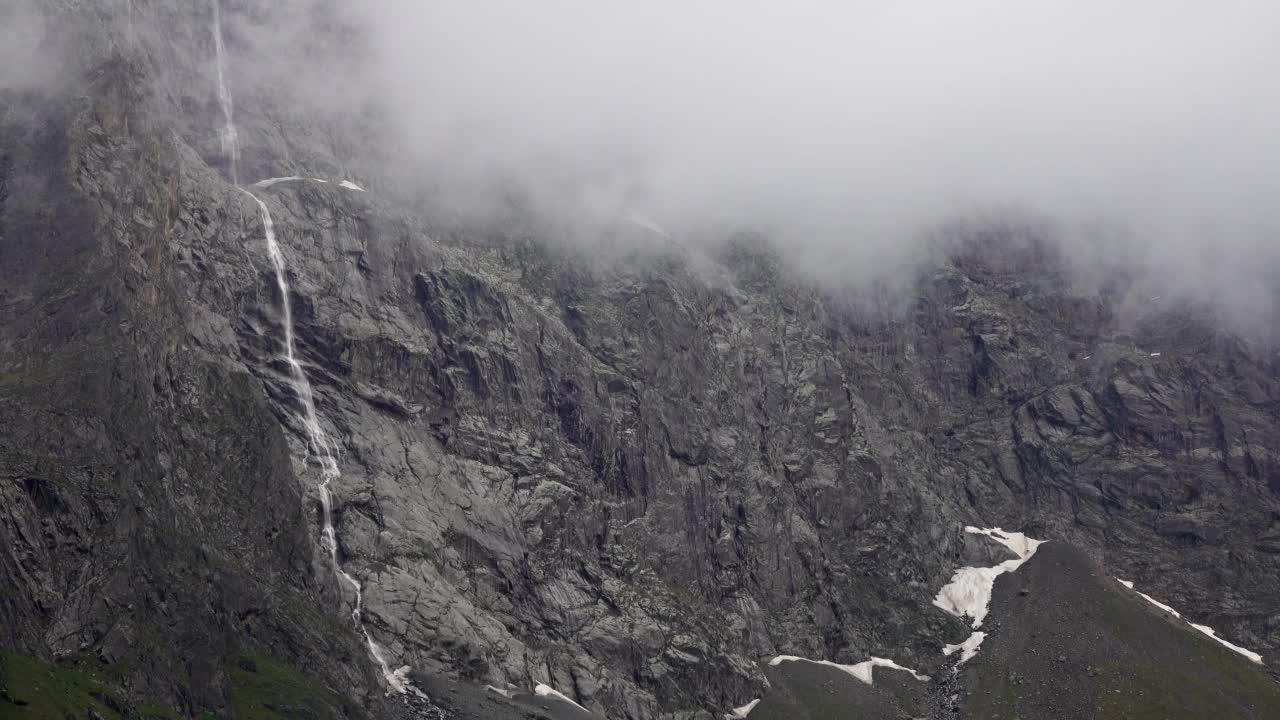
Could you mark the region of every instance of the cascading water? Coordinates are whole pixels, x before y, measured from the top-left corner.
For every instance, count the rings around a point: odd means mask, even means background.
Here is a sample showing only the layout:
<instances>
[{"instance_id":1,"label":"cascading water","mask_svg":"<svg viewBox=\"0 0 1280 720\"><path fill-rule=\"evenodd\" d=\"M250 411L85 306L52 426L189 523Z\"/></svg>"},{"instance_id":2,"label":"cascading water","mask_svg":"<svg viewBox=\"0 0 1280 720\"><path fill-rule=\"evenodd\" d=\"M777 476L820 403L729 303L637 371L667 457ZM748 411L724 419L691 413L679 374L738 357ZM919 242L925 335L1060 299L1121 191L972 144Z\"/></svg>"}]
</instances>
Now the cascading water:
<instances>
[{"instance_id":1,"label":"cascading water","mask_svg":"<svg viewBox=\"0 0 1280 720\"><path fill-rule=\"evenodd\" d=\"M328 552L336 575L354 591L355 600L351 615L356 626L365 639L370 653L391 689L402 694L409 693L426 698L407 678L410 669L407 665L393 670L388 662L386 649L375 641L363 623L362 614L363 591L361 583L344 570L338 560L336 531L332 521L332 482L340 476L335 447L319 421L311 385L302 366L297 359L286 264L276 238L274 223L267 204L251 192L238 186L239 145L233 119L231 93L225 80L224 57L219 0L213 0L215 41L219 99L225 119L225 127L221 134L223 150L227 157L233 183L254 201L259 208L268 253L273 269L280 299L283 337L282 357L287 368L288 378L301 407L298 418L305 432L309 459L314 459L319 465L322 480L318 486L322 509L322 543Z\"/></svg>"},{"instance_id":2,"label":"cascading water","mask_svg":"<svg viewBox=\"0 0 1280 720\"><path fill-rule=\"evenodd\" d=\"M222 150L228 161L230 174L233 184L239 185L238 170L240 155L237 130L234 123L233 100L225 75L225 50L221 23L220 0L212 0L213 12L213 31L214 35L219 102L224 118L224 126L220 133L220 137Z\"/></svg>"},{"instance_id":3,"label":"cascading water","mask_svg":"<svg viewBox=\"0 0 1280 720\"><path fill-rule=\"evenodd\" d=\"M330 485L340 474L333 444L319 421L311 386L302 366L297 359L285 261L276 239L273 220L265 202L247 190L240 189L254 200L259 209L269 256L275 275L277 288L280 298L284 341L281 356L286 365L289 379L301 406L300 420L306 435L309 457L314 458L320 467L321 481L318 487L322 508L322 543L328 551L336 575L351 587L355 595L352 619L365 638L371 654L379 665L384 677L392 689L401 693L411 692L422 695L407 679L408 665L392 671L386 656L386 650L373 639L362 621L362 584L345 571L338 561L336 532L332 520L332 496Z\"/></svg>"}]
</instances>

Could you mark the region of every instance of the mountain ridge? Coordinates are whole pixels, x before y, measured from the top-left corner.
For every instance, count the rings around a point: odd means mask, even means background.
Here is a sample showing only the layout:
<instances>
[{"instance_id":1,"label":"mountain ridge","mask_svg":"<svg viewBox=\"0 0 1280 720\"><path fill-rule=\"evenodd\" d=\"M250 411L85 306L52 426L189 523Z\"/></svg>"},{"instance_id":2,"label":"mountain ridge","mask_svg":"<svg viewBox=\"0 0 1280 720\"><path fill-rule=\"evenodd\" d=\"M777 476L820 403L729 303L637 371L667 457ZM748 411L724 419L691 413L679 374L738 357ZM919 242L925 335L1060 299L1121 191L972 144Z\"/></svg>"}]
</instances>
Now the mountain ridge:
<instances>
[{"instance_id":1,"label":"mountain ridge","mask_svg":"<svg viewBox=\"0 0 1280 720\"><path fill-rule=\"evenodd\" d=\"M1197 621L1269 657L1280 645L1276 541L1280 534L1276 356L1191 307L1146 303L1134 290L1078 291L1061 259L1029 238L979 232L914 278L902 304L813 284L761 239L742 235L699 256L677 245L591 260L549 238L488 237L424 218L372 174L354 191L327 138L266 132L270 110L242 99L245 173L293 157L270 172L331 180L282 183L254 191L269 206L287 263L295 333L322 423L339 445L334 517L342 563L365 586L365 618L371 634L439 696L496 708L482 685L549 686L608 718L716 717L763 694L768 658L789 654L850 664L884 656L936 677L951 667L940 645L964 640L969 628L929 603L955 569L991 554L964 534L964 525L1016 527L1035 537L1075 544ZM342 717L342 701L378 714L406 711L389 697L348 618L352 597L335 581L320 540L315 474L279 358L280 304L257 209L226 178L206 113L171 125L183 106L143 54L94 62L74 91L46 97L7 91L0 117L0 264L7 269L0 324L0 470L7 516L0 522L6 595L0 614L6 648L49 662L87 662L120 677L130 702L161 702L188 716L234 713L241 656L284 665L345 697L316 716ZM162 1L165 21L195 35L203 16ZM150 52L179 54L178 37Z\"/></svg>"}]
</instances>

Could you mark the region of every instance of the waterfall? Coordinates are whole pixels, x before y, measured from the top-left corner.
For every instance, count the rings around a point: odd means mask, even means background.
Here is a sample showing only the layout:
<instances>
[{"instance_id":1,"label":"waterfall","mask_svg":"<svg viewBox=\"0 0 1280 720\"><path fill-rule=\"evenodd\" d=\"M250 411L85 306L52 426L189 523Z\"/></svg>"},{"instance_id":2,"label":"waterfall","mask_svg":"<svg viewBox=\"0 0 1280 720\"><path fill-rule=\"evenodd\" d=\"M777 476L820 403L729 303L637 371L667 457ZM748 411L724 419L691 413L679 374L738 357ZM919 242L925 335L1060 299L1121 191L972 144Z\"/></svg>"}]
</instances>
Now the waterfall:
<instances>
[{"instance_id":1,"label":"waterfall","mask_svg":"<svg viewBox=\"0 0 1280 720\"><path fill-rule=\"evenodd\" d=\"M336 575L354 591L355 601L351 616L356 626L364 637L371 655L378 664L388 685L401 694L409 692L426 697L407 680L408 665L392 670L385 648L375 641L362 622L362 584L345 571L338 560L336 532L332 520L332 500L331 483L340 476L334 444L319 421L311 385L301 364L297 359L286 264L276 238L273 219L265 202L249 191L239 188L251 197L259 208L268 253L274 272L281 305L283 336L282 358L287 366L289 381L301 406L298 417L306 434L309 458L313 458L320 467L321 481L318 487L322 509L322 543L328 552Z\"/></svg>"},{"instance_id":2,"label":"waterfall","mask_svg":"<svg viewBox=\"0 0 1280 720\"><path fill-rule=\"evenodd\" d=\"M224 126L220 133L221 148L229 166L229 171L233 184L239 185L238 174L240 155L238 135L234 122L233 102L231 93L225 77L225 50L221 23L220 0L212 0L213 12L213 27L219 102L224 118Z\"/></svg>"},{"instance_id":3,"label":"waterfall","mask_svg":"<svg viewBox=\"0 0 1280 720\"><path fill-rule=\"evenodd\" d=\"M225 76L225 52L221 23L220 0L212 0L219 103L224 117L225 125L220 134L223 152L227 159L232 182L255 202L259 209L268 253L273 268L281 306L283 344L281 356L287 368L289 381L301 407L298 417L306 436L308 459L314 459L319 464L321 479L318 488L322 509L322 544L328 552L336 576L354 591L355 601L351 613L352 620L366 642L370 654L378 665L390 689L402 694L411 693L426 700L425 695L408 680L409 666L403 666L393 670L387 658L387 650L373 639L363 621L363 589L361 583L345 571L338 560L338 544L332 518L333 497L330 484L340 476L335 446L319 421L312 388L297 355L285 259L277 242L273 219L265 202L249 191L239 186L238 172L240 156L238 137L234 123L232 95Z\"/></svg>"}]
</instances>

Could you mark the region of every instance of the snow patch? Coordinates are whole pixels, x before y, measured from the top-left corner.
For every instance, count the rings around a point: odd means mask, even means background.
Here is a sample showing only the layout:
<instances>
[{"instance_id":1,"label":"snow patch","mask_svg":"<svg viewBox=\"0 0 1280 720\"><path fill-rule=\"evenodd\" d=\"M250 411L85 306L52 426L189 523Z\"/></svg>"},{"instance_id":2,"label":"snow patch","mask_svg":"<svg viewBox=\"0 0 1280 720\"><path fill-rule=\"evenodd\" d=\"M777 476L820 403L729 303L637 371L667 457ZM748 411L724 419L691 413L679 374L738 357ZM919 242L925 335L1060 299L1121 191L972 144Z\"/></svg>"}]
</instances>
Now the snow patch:
<instances>
[{"instance_id":1,"label":"snow patch","mask_svg":"<svg viewBox=\"0 0 1280 720\"><path fill-rule=\"evenodd\" d=\"M990 528L982 529L966 525L965 532L972 534L979 534L987 536L1006 546L1019 557L1019 566L1033 555L1035 551L1044 541L1032 539L1020 532L1008 533L999 528Z\"/></svg>"},{"instance_id":2,"label":"snow patch","mask_svg":"<svg viewBox=\"0 0 1280 720\"><path fill-rule=\"evenodd\" d=\"M1174 609L1158 601L1146 594L1135 590L1131 581L1127 581L1116 578L1118 582L1135 592L1153 605L1161 609L1177 618L1181 619L1181 615Z\"/></svg>"},{"instance_id":3,"label":"snow patch","mask_svg":"<svg viewBox=\"0 0 1280 720\"><path fill-rule=\"evenodd\" d=\"M534 689L534 694L540 697L551 697L561 700L577 707L585 712L589 712L585 708L558 691L545 684L540 683Z\"/></svg>"},{"instance_id":4,"label":"snow patch","mask_svg":"<svg viewBox=\"0 0 1280 720\"><path fill-rule=\"evenodd\" d=\"M1222 638L1217 637L1216 632L1210 627L1188 622L1190 626L1208 636L1224 646L1258 664L1263 664L1262 655L1238 646ZM1181 615L1170 607L1139 591L1133 590L1150 603L1171 614L1176 618L1182 619ZM1134 589L1132 582L1116 578L1119 583L1132 590Z\"/></svg>"},{"instance_id":5,"label":"snow patch","mask_svg":"<svg viewBox=\"0 0 1280 720\"><path fill-rule=\"evenodd\" d=\"M958 664L963 664L976 655L978 650L985 638L986 633L979 631L974 631L964 642L957 644L949 644L944 646L943 654L948 657L957 651L961 651L961 656Z\"/></svg>"},{"instance_id":6,"label":"snow patch","mask_svg":"<svg viewBox=\"0 0 1280 720\"><path fill-rule=\"evenodd\" d=\"M492 685L485 685L484 689L509 699L513 697L514 693L512 690L502 689Z\"/></svg>"},{"instance_id":7,"label":"snow patch","mask_svg":"<svg viewBox=\"0 0 1280 720\"><path fill-rule=\"evenodd\" d=\"M734 709L729 713L724 716L727 720L740 720L748 717L749 714L762 699L754 699L747 704Z\"/></svg>"},{"instance_id":8,"label":"snow patch","mask_svg":"<svg viewBox=\"0 0 1280 720\"><path fill-rule=\"evenodd\" d=\"M278 183L296 181L308 181L325 184L330 182L325 179L314 177L292 176L277 177L264 179L253 184L254 187L264 188L268 188Z\"/></svg>"},{"instance_id":9,"label":"snow patch","mask_svg":"<svg viewBox=\"0 0 1280 720\"><path fill-rule=\"evenodd\" d=\"M1233 651L1244 656L1257 664L1263 664L1261 655L1236 645L1224 639L1217 637L1214 630L1206 626L1193 623L1188 623L1193 627Z\"/></svg>"},{"instance_id":10,"label":"snow patch","mask_svg":"<svg viewBox=\"0 0 1280 720\"><path fill-rule=\"evenodd\" d=\"M950 582L939 591L933 602L935 606L957 617L972 617L972 628L980 628L989 608L994 581L999 575L1016 570L1034 555L1035 551L1044 541L1033 539L1020 532L1008 533L999 528L979 528L967 526L965 533L986 535L1010 549L1018 557L1003 562L996 566L984 568L967 567L961 568L954 573Z\"/></svg>"},{"instance_id":11,"label":"snow patch","mask_svg":"<svg viewBox=\"0 0 1280 720\"><path fill-rule=\"evenodd\" d=\"M941 589L933 601L934 605L957 617L969 616L972 620L972 628L980 627L989 609L989 605L995 578L1008 570L1001 566L985 568L965 567L955 572L950 582Z\"/></svg>"},{"instance_id":12,"label":"snow patch","mask_svg":"<svg viewBox=\"0 0 1280 720\"><path fill-rule=\"evenodd\" d=\"M361 192L365 192L365 190L353 182L346 180L341 181L337 184L341 187Z\"/></svg>"},{"instance_id":13,"label":"snow patch","mask_svg":"<svg viewBox=\"0 0 1280 720\"><path fill-rule=\"evenodd\" d=\"M293 181L303 180L307 179L299 176L286 176L282 177L269 178L261 180L253 184L254 187L264 188L268 188L278 183Z\"/></svg>"},{"instance_id":14,"label":"snow patch","mask_svg":"<svg viewBox=\"0 0 1280 720\"><path fill-rule=\"evenodd\" d=\"M873 668L877 666L906 671L918 680L925 682L929 681L929 677L918 673L911 669L900 665L892 660L873 657L866 661L852 665L843 665L824 660L813 660L796 656L781 655L770 660L769 666L777 666L784 662L798 661L829 666L850 675L868 685L873 685Z\"/></svg>"}]
</instances>

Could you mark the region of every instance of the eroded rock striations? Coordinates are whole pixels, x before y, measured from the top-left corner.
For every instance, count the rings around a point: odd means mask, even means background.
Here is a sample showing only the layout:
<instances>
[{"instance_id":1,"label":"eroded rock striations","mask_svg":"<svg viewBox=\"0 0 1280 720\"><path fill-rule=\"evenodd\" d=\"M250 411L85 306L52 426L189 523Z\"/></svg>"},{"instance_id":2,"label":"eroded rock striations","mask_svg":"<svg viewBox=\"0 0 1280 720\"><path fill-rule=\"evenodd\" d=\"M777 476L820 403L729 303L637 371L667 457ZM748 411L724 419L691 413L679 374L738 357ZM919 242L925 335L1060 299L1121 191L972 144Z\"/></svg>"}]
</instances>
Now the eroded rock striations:
<instances>
[{"instance_id":1,"label":"eroded rock striations","mask_svg":"<svg viewBox=\"0 0 1280 720\"><path fill-rule=\"evenodd\" d=\"M716 718L764 693L766 660L783 653L849 664L887 656L932 676L948 673L940 644L962 642L968 628L930 603L954 570L982 553L961 528L996 525L1075 544L1235 642L1271 656L1280 648L1280 376L1275 353L1224 330L1206 308L1134 301L1134 292L1076 292L1064 264L1042 246L989 236L961 245L918 276L901 305L820 288L793 273L760 241L740 236L703 259L675 243L616 262L593 260L548 241L447 232L396 199L350 145L326 139L249 93L239 98L242 180L301 175L254 191L269 206L288 269L296 344L326 433L339 446L334 515L342 566L363 585L366 628L449 711L496 702L488 717L522 712L481 687L548 685L602 717ZM0 106L0 640L8 651L108 672L133 707L156 702L189 715L241 713L246 658L269 658L328 691L314 717L390 716L407 710L385 694L320 542L317 480L279 349L282 317L257 209L220 168L205 9L164 1L132 4L157 33L142 45L88 43L64 86L2 91ZM49 9L90 35L119 28L105 4ZM231 2L227 32L258 17ZM361 167L361 193L337 184Z\"/></svg>"}]
</instances>

